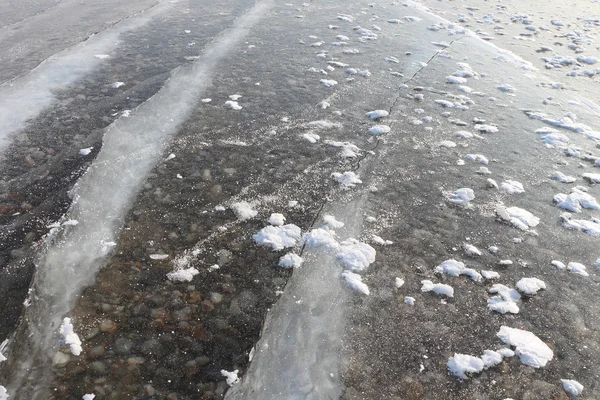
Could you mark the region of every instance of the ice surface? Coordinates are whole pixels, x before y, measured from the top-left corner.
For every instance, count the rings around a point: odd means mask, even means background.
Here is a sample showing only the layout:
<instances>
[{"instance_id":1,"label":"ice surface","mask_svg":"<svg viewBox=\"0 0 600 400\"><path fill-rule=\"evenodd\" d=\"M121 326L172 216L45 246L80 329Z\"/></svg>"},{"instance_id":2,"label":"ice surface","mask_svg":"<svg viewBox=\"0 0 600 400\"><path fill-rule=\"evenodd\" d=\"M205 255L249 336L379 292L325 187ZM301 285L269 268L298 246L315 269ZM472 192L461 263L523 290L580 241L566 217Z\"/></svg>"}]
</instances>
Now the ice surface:
<instances>
[{"instance_id":1,"label":"ice surface","mask_svg":"<svg viewBox=\"0 0 600 400\"><path fill-rule=\"evenodd\" d=\"M231 208L234 212L239 220L244 221L255 217L259 213L253 209L252 205L247 202L243 201L242 202L232 203Z\"/></svg>"},{"instance_id":2,"label":"ice surface","mask_svg":"<svg viewBox=\"0 0 600 400\"><path fill-rule=\"evenodd\" d=\"M445 194L447 199L452 203L460 206L465 207L469 205L469 202L475 198L474 191L469 188L460 188L453 192L449 192Z\"/></svg>"},{"instance_id":3,"label":"ice surface","mask_svg":"<svg viewBox=\"0 0 600 400\"><path fill-rule=\"evenodd\" d=\"M295 246L297 242L301 240L302 235L299 227L293 224L289 224L281 226L268 226L260 230L257 234L253 235L253 238L259 246L264 246L271 247L274 251L278 251L287 248Z\"/></svg>"},{"instance_id":4,"label":"ice surface","mask_svg":"<svg viewBox=\"0 0 600 400\"><path fill-rule=\"evenodd\" d=\"M59 329L59 332L62 336L65 344L69 346L71 353L77 356L81 353L82 349L81 345L81 341L79 337L75 332L70 318L66 317L65 316Z\"/></svg>"},{"instance_id":5,"label":"ice surface","mask_svg":"<svg viewBox=\"0 0 600 400\"><path fill-rule=\"evenodd\" d=\"M200 273L197 269L193 267L178 269L167 274L168 279L174 282L188 282L192 281L193 277Z\"/></svg>"},{"instance_id":6,"label":"ice surface","mask_svg":"<svg viewBox=\"0 0 600 400\"><path fill-rule=\"evenodd\" d=\"M580 395L582 393L584 386L575 380L565 379L561 379L561 382L564 390L569 394L576 397Z\"/></svg>"},{"instance_id":7,"label":"ice surface","mask_svg":"<svg viewBox=\"0 0 600 400\"><path fill-rule=\"evenodd\" d=\"M346 282L347 286L353 290L365 295L369 295L370 294L368 286L362 282L362 277L355 273L348 271L343 271L342 276Z\"/></svg>"},{"instance_id":8,"label":"ice surface","mask_svg":"<svg viewBox=\"0 0 600 400\"><path fill-rule=\"evenodd\" d=\"M517 282L516 287L521 293L531 296L534 296L539 290L546 289L545 283L541 280L537 278L522 278Z\"/></svg>"},{"instance_id":9,"label":"ice surface","mask_svg":"<svg viewBox=\"0 0 600 400\"><path fill-rule=\"evenodd\" d=\"M422 285L421 292L433 292L437 294L444 295L448 297L453 297L454 290L451 286L444 284L438 283L434 284L431 280L421 280Z\"/></svg>"},{"instance_id":10,"label":"ice surface","mask_svg":"<svg viewBox=\"0 0 600 400\"><path fill-rule=\"evenodd\" d=\"M487 292L498 295L488 299L488 308L492 311L498 312L502 314L509 313L515 314L519 313L518 301L521 299L521 295L515 290L501 284L494 284Z\"/></svg>"},{"instance_id":11,"label":"ice surface","mask_svg":"<svg viewBox=\"0 0 600 400\"><path fill-rule=\"evenodd\" d=\"M502 205L498 205L496 209L497 215L502 219L508 222L517 228L523 230L527 230L531 227L534 227L538 225L540 221L538 217L523 209L516 207L511 207L507 208Z\"/></svg>"},{"instance_id":12,"label":"ice surface","mask_svg":"<svg viewBox=\"0 0 600 400\"><path fill-rule=\"evenodd\" d=\"M355 239L348 239L342 243L335 256L343 267L352 271L361 271L367 268L372 263L375 261L376 254L376 250L368 244L359 241Z\"/></svg>"},{"instance_id":13,"label":"ice surface","mask_svg":"<svg viewBox=\"0 0 600 400\"><path fill-rule=\"evenodd\" d=\"M528 331L502 326L497 334L497 337L507 344L511 346L515 347L515 353L519 356L522 363L529 366L536 368L544 367L547 363L549 361L553 359L553 351L541 340L534 334Z\"/></svg>"},{"instance_id":14,"label":"ice surface","mask_svg":"<svg viewBox=\"0 0 600 400\"><path fill-rule=\"evenodd\" d=\"M465 373L478 373L482 371L485 367L484 362L481 358L463 354L455 353L454 356L449 359L447 365L450 372L461 379L465 380L469 378Z\"/></svg>"},{"instance_id":15,"label":"ice surface","mask_svg":"<svg viewBox=\"0 0 600 400\"><path fill-rule=\"evenodd\" d=\"M107 53L117 49L121 43L120 35L145 25L156 15L160 14L170 7L167 3L163 4L115 24L99 33L92 35L84 42L51 56L27 74L0 87L0 154L4 152L9 143L12 135L25 127L28 121L33 119L43 110L52 104L55 100L55 93L71 85L98 68L110 57Z\"/></svg>"},{"instance_id":16,"label":"ice surface","mask_svg":"<svg viewBox=\"0 0 600 400\"><path fill-rule=\"evenodd\" d=\"M290 268L298 268L302 265L303 261L303 259L299 256L293 253L288 253L280 258L278 265L283 268L289 269Z\"/></svg>"}]
</instances>

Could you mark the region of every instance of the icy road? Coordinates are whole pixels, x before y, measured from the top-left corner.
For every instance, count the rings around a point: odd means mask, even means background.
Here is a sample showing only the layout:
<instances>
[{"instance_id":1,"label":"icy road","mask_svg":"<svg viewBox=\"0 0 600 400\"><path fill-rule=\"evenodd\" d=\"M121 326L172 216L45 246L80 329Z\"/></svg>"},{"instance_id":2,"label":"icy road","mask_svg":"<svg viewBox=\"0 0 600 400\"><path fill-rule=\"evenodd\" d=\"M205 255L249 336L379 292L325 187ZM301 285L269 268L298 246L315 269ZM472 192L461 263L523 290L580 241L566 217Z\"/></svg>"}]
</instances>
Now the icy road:
<instances>
[{"instance_id":1,"label":"icy road","mask_svg":"<svg viewBox=\"0 0 600 400\"><path fill-rule=\"evenodd\" d=\"M513 1L319 1L288 3L270 0L95 1L48 0L15 2L0 0L0 363L0 400L81 399L375 400L460 399L493 400L600 399L600 5L597 1L577 0L572 5Z\"/></svg>"}]
</instances>

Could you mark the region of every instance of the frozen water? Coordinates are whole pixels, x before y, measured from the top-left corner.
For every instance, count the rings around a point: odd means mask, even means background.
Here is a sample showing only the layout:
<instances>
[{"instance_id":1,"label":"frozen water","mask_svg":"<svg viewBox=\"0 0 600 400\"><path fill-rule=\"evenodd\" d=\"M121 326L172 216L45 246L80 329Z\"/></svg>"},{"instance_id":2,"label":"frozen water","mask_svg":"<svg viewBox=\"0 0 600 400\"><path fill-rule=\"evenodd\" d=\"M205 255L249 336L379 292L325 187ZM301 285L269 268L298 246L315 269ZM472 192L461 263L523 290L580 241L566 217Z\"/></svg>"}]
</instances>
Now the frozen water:
<instances>
[{"instance_id":1,"label":"frozen water","mask_svg":"<svg viewBox=\"0 0 600 400\"><path fill-rule=\"evenodd\" d=\"M470 201L474 199L475 197L473 190L469 188L462 188L452 192L446 193L446 198L452 203L463 207L467 207Z\"/></svg>"},{"instance_id":2,"label":"frozen water","mask_svg":"<svg viewBox=\"0 0 600 400\"><path fill-rule=\"evenodd\" d=\"M171 272L166 275L168 279L174 282L188 282L192 281L193 277L200 273L197 269L193 267L188 267L190 268L179 269Z\"/></svg>"},{"instance_id":3,"label":"frozen water","mask_svg":"<svg viewBox=\"0 0 600 400\"><path fill-rule=\"evenodd\" d=\"M285 222L286 219L283 214L279 213L272 213L268 220L268 223L274 226L282 226Z\"/></svg>"}]
</instances>

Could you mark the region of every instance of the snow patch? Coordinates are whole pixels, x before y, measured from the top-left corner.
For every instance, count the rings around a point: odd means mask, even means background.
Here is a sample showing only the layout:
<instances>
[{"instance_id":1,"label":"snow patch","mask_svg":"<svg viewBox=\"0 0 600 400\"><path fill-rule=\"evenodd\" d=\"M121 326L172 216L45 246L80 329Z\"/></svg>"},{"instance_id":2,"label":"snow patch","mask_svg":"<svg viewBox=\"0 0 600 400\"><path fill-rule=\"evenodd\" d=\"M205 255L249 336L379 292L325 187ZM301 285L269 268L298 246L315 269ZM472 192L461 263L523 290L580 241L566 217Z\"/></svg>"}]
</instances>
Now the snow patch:
<instances>
[{"instance_id":1,"label":"snow patch","mask_svg":"<svg viewBox=\"0 0 600 400\"><path fill-rule=\"evenodd\" d=\"M511 346L515 347L515 353L520 357L521 363L536 368L544 367L549 361L553 359L553 351L540 339L534 334L528 331L505 326L501 326L500 330L497 334L497 337L505 343Z\"/></svg>"},{"instance_id":2,"label":"snow patch","mask_svg":"<svg viewBox=\"0 0 600 400\"><path fill-rule=\"evenodd\" d=\"M65 344L68 345L70 350L72 354L77 356L81 354L82 349L81 345L82 343L78 335L74 331L73 326L71 322L71 318L65 317L59 329L59 332L62 336Z\"/></svg>"}]
</instances>

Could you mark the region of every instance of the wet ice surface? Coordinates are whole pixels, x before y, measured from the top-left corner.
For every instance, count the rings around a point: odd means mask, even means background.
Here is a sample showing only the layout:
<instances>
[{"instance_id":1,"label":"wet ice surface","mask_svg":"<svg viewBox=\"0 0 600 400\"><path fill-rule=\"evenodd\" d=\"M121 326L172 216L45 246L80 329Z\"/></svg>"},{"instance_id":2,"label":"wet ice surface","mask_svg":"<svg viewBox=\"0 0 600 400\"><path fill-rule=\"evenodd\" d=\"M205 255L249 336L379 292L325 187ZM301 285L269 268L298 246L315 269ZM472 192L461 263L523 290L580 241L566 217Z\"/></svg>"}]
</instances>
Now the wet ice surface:
<instances>
[{"instance_id":1,"label":"wet ice surface","mask_svg":"<svg viewBox=\"0 0 600 400\"><path fill-rule=\"evenodd\" d=\"M277 6L222 65L205 95L214 101L199 103L146 179L127 216L112 257L69 314L83 346L82 356L73 357L67 347L53 347L56 396L78 398L91 391L99 398L155 397L220 398L229 387L231 398L343 398L547 398L565 396L563 379L576 379L590 396L597 396L598 334L597 278L598 238L562 225L595 227L596 210L582 207L581 213L563 217L553 201L557 193L574 193L573 186L598 199L598 186L592 186L594 167L595 143L572 129L558 127L581 157L567 157L560 145L548 149L535 131L547 123L528 117L521 109L533 109L553 117L575 111L578 122L597 127L593 107L570 104L571 96L537 84L520 63L477 40L465 36L439 52L437 44L461 37L454 29L418 10L401 5L355 4L342 7L332 2L316 5ZM518 356L490 362L501 344L496 335L503 325L531 332L551 349L535 348L539 369L521 366ZM488 368L462 382L448 372L447 362L456 353L490 359ZM359 251L347 260L350 266L370 265L356 276L345 273L335 257L340 242L351 237L370 243L378 252ZM319 246L303 248L297 231L282 236L280 229L291 223L304 233L321 226L324 213L336 217L324 221L327 227L310 236ZM473 103L466 106L465 91L447 80L466 61L479 75L465 74ZM360 54L343 54L344 46L325 47L340 34L350 38ZM519 338L509 332L502 336L530 361L532 357ZM357 146L356 156L346 159L332 142ZM548 178L556 170L578 179L572 185ZM456 260L457 275L436 270L446 260ZM475 173L483 162L500 185L490 186L487 175ZM348 67L372 72L367 79L346 73ZM378 23L377 38L353 27L369 28ZM305 259L302 267L294 269L298 260L284 255L291 251ZM376 123L366 116L372 110L382 110ZM563 260L565 272L552 267L551 260ZM502 307L489 307L494 295L504 302ZM227 109L225 101L237 101L242 109ZM390 126L373 134L368 131L376 124ZM272 309L258 343L261 326L268 309ZM458 129L478 134L455 138ZM337 81L331 88L321 84L321 79ZM118 76L105 81L134 81ZM261 69L247 69L261 59ZM515 90L499 91L508 82ZM453 107L439 107L442 98ZM453 298L429 292L451 293ZM451 140L454 147L438 145ZM401 71L405 79L389 73ZM514 287L529 294L521 297ZM244 96L231 100L232 92Z\"/></svg>"}]
</instances>

